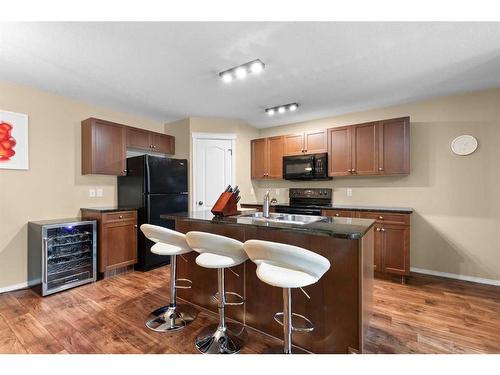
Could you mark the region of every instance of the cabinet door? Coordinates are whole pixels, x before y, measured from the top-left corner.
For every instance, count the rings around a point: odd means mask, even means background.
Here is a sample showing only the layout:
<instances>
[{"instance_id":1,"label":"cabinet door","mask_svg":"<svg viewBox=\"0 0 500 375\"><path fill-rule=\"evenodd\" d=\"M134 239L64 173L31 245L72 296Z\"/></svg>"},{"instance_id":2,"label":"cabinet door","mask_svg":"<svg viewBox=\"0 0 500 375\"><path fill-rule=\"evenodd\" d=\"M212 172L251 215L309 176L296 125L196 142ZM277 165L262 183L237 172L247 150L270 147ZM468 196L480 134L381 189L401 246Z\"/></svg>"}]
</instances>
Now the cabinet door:
<instances>
[{"instance_id":1,"label":"cabinet door","mask_svg":"<svg viewBox=\"0 0 500 375\"><path fill-rule=\"evenodd\" d=\"M304 133L298 133L300 134L286 135L284 138L284 155L286 156L299 155L303 154L305 149L304 140Z\"/></svg>"},{"instance_id":2,"label":"cabinet door","mask_svg":"<svg viewBox=\"0 0 500 375\"><path fill-rule=\"evenodd\" d=\"M91 119L90 155L82 155L82 162L84 157L90 157L91 161L91 170L83 171L84 174L89 173L95 174L118 175L126 175L126 131L124 126L101 120Z\"/></svg>"},{"instance_id":3,"label":"cabinet door","mask_svg":"<svg viewBox=\"0 0 500 375\"><path fill-rule=\"evenodd\" d=\"M283 179L283 165L284 143L284 136L269 137L267 141L268 147L268 163L267 178L276 179Z\"/></svg>"},{"instance_id":4,"label":"cabinet door","mask_svg":"<svg viewBox=\"0 0 500 375\"><path fill-rule=\"evenodd\" d=\"M162 134L158 133L151 133L152 135L152 139L153 151L168 154L174 154L175 152L175 138L169 135Z\"/></svg>"},{"instance_id":5,"label":"cabinet door","mask_svg":"<svg viewBox=\"0 0 500 375\"><path fill-rule=\"evenodd\" d=\"M351 131L350 127L339 127L328 129L328 162L329 176L342 176L351 175Z\"/></svg>"},{"instance_id":6,"label":"cabinet door","mask_svg":"<svg viewBox=\"0 0 500 375\"><path fill-rule=\"evenodd\" d=\"M142 130L133 128L126 128L127 137L127 141L126 143L127 147L138 149L151 150L152 144L151 133L147 131Z\"/></svg>"},{"instance_id":7,"label":"cabinet door","mask_svg":"<svg viewBox=\"0 0 500 375\"><path fill-rule=\"evenodd\" d=\"M378 165L378 128L377 123L370 123L368 124L356 125L352 127L352 173L355 175L374 175L379 174Z\"/></svg>"},{"instance_id":8,"label":"cabinet door","mask_svg":"<svg viewBox=\"0 0 500 375\"><path fill-rule=\"evenodd\" d=\"M137 263L137 236L136 221L125 220L124 221L112 222L103 224L102 237L102 244L101 251L106 251L102 258L103 262L99 266L99 271L103 272Z\"/></svg>"},{"instance_id":9,"label":"cabinet door","mask_svg":"<svg viewBox=\"0 0 500 375\"><path fill-rule=\"evenodd\" d=\"M327 129L311 132L306 132L304 136L305 142L305 152L310 154L315 153L323 153L327 152Z\"/></svg>"},{"instance_id":10,"label":"cabinet door","mask_svg":"<svg viewBox=\"0 0 500 375\"><path fill-rule=\"evenodd\" d=\"M381 121L379 124L379 173L388 175L393 174L410 174L410 140L409 117Z\"/></svg>"},{"instance_id":11,"label":"cabinet door","mask_svg":"<svg viewBox=\"0 0 500 375\"><path fill-rule=\"evenodd\" d=\"M267 177L268 155L268 142L266 138L256 139L251 141L251 179L261 179Z\"/></svg>"},{"instance_id":12,"label":"cabinet door","mask_svg":"<svg viewBox=\"0 0 500 375\"><path fill-rule=\"evenodd\" d=\"M383 271L382 256L384 249L384 232L381 231L382 226L375 226L374 239L374 270L377 271Z\"/></svg>"},{"instance_id":13,"label":"cabinet door","mask_svg":"<svg viewBox=\"0 0 500 375\"><path fill-rule=\"evenodd\" d=\"M389 225L385 224L381 227L382 241L383 245L382 246L383 250L382 257L383 271L394 274L405 275L409 275L409 227L401 225Z\"/></svg>"}]
</instances>

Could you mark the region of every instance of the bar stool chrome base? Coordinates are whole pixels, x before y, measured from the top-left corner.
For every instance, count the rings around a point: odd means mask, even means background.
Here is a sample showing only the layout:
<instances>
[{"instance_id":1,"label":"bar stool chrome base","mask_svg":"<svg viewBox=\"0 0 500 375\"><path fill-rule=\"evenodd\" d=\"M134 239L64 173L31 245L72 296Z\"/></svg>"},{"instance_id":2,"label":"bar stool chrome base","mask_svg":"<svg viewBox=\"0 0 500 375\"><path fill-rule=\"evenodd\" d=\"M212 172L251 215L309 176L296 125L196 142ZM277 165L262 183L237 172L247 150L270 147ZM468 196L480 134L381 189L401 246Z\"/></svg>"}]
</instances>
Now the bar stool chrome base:
<instances>
[{"instance_id":1,"label":"bar stool chrome base","mask_svg":"<svg viewBox=\"0 0 500 375\"><path fill-rule=\"evenodd\" d=\"M292 346L291 351L291 353L286 353L283 347L284 346L275 346L277 347L272 347L265 350L263 354L311 354L311 353L301 348L294 346Z\"/></svg>"},{"instance_id":2,"label":"bar stool chrome base","mask_svg":"<svg viewBox=\"0 0 500 375\"><path fill-rule=\"evenodd\" d=\"M190 306L181 304L174 307L168 305L160 308L152 312L148 317L145 324L147 328L157 332L164 332L181 329L191 323L196 318L198 311Z\"/></svg>"},{"instance_id":3,"label":"bar stool chrome base","mask_svg":"<svg viewBox=\"0 0 500 375\"><path fill-rule=\"evenodd\" d=\"M196 338L195 343L197 350L204 354L236 354L242 349L247 339L247 332L243 325L235 323L225 323L225 328L217 324L213 324L205 328L200 335Z\"/></svg>"}]
</instances>

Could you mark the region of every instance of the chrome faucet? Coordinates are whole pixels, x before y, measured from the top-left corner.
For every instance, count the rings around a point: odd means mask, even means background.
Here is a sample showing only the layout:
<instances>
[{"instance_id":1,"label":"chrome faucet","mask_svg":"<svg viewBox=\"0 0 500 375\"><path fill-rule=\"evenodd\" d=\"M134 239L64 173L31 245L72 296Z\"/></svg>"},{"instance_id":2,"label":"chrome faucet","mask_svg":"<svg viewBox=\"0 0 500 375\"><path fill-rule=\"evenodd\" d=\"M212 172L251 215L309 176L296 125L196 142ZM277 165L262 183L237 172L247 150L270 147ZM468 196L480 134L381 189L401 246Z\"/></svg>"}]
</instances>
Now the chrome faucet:
<instances>
[{"instance_id":1,"label":"chrome faucet","mask_svg":"<svg viewBox=\"0 0 500 375\"><path fill-rule=\"evenodd\" d=\"M263 217L268 218L269 218L270 197L270 192L268 191L267 190L264 196L263 207Z\"/></svg>"}]
</instances>

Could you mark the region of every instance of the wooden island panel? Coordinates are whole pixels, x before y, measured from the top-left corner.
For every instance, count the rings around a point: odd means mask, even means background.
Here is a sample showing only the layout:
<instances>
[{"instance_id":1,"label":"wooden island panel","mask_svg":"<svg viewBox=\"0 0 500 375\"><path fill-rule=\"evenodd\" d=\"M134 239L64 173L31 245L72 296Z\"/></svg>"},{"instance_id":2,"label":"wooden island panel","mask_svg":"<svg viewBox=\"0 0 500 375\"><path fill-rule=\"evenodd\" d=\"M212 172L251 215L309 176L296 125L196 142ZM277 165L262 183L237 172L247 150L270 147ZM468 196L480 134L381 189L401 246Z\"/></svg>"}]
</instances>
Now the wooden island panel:
<instances>
[{"instance_id":1,"label":"wooden island panel","mask_svg":"<svg viewBox=\"0 0 500 375\"><path fill-rule=\"evenodd\" d=\"M292 289L292 311L310 318L314 325L314 331L307 333L294 332L293 343L315 353L338 353L363 352L364 334L371 311L371 303L373 272L373 228L366 233L362 240L354 240L262 228L246 227L239 225L225 225L176 219L176 230L184 233L194 230L223 235L243 242L250 239L258 239L289 244L305 248L324 256L330 261L331 267L317 283L303 288L311 297L310 301L299 289ZM283 328L273 320L275 313L283 310L282 289L265 284L257 278L255 263L248 261L233 269L239 276L226 269L226 291L236 291L246 299L244 306L227 306L226 311L227 316L258 330L281 339L283 335ZM215 312L217 311L216 303L212 296L217 288L216 270L208 269L196 265L195 260L197 253L193 252L186 255L187 261L178 260L178 277L191 279L193 283L192 289L179 289L178 294L179 298Z\"/></svg>"}]
</instances>

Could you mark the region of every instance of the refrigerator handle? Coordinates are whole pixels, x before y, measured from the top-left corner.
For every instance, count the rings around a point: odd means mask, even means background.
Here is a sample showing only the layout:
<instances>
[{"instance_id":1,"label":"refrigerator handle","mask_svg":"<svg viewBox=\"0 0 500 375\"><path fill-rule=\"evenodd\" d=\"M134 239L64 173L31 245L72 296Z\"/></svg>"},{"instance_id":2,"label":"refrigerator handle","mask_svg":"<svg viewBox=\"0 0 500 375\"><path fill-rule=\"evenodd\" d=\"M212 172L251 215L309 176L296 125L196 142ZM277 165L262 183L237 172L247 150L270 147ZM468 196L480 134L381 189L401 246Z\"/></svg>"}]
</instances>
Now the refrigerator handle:
<instances>
[{"instance_id":1,"label":"refrigerator handle","mask_svg":"<svg viewBox=\"0 0 500 375\"><path fill-rule=\"evenodd\" d=\"M151 215L150 199L150 195L148 193L146 196L145 194L146 204L146 223L150 223Z\"/></svg>"},{"instance_id":2,"label":"refrigerator handle","mask_svg":"<svg viewBox=\"0 0 500 375\"><path fill-rule=\"evenodd\" d=\"M43 264L42 265L42 282L47 285L47 273L48 263L47 265L48 259L48 238L44 237L43 240L42 260Z\"/></svg>"}]
</instances>

